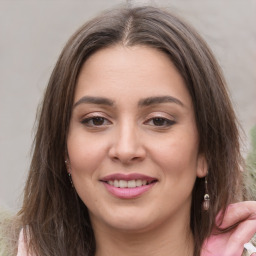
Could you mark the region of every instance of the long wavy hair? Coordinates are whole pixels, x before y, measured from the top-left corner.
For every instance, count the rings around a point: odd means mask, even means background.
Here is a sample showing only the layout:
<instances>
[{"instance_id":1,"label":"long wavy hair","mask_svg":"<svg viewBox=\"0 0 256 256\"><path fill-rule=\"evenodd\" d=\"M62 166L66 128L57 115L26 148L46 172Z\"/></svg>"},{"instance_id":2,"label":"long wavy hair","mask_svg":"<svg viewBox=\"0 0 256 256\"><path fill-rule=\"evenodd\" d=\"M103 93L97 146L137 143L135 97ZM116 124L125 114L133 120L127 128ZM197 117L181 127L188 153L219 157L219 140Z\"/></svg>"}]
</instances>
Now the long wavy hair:
<instances>
[{"instance_id":1,"label":"long wavy hair","mask_svg":"<svg viewBox=\"0 0 256 256\"><path fill-rule=\"evenodd\" d=\"M236 195L240 195L241 173L240 169L242 161L239 148L239 139L237 121L231 105L222 73L211 51L203 39L187 24L168 11L159 8L148 6L141 7L120 7L104 13L83 25L68 41L61 54L51 75L40 110L33 150L33 155L25 190L23 206L19 213L29 248L37 256L90 256L95 254L95 240L86 205L81 200L70 183L64 161L66 154L66 143L77 80L81 67L88 57L100 49L115 45L131 46L142 45L158 49L168 55L180 74L183 78L192 99L199 137L199 150L206 158L208 165L208 188L210 196L210 208L208 212L202 211L202 204L205 191L204 179L197 178L192 193L191 217L190 224L195 244L194 255L199 256L203 242L213 229L216 215L221 209L225 209L229 203L237 201Z\"/></svg>"}]
</instances>

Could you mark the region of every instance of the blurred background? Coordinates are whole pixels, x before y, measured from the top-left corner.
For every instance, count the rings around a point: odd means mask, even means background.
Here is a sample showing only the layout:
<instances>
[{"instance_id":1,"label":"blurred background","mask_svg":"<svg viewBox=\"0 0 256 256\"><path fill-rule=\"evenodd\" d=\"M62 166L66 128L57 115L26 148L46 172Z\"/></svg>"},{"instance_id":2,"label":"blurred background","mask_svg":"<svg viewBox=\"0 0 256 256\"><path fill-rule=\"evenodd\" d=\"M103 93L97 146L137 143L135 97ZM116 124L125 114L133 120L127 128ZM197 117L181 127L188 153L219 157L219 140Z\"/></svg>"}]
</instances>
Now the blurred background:
<instances>
[{"instance_id":1,"label":"blurred background","mask_svg":"<svg viewBox=\"0 0 256 256\"><path fill-rule=\"evenodd\" d=\"M90 1L71 0L67 1L53 0L11 0L4 1L0 0L0 207L8 210L17 211L21 205L22 199L22 193L29 167L31 157L30 151L33 140L33 128L37 107L41 100L51 72L60 53L65 43L75 30L90 18L108 8L128 2L135 4L150 4L167 8L175 12L193 25L210 45L225 75L229 88L233 104L240 122L245 132L243 151L245 157L250 147L249 132L256 123L256 7L256 0L169 0L147 1L96 0Z\"/></svg>"}]
</instances>

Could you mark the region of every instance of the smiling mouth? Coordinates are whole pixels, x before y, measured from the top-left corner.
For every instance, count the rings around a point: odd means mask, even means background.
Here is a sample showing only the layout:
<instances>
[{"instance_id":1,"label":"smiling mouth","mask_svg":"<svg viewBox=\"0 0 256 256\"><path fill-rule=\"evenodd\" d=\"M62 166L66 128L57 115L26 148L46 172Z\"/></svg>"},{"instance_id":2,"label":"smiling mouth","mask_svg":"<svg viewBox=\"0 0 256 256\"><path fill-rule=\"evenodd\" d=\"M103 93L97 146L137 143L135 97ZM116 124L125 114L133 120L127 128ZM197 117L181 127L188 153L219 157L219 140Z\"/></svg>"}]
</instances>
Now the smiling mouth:
<instances>
[{"instance_id":1,"label":"smiling mouth","mask_svg":"<svg viewBox=\"0 0 256 256\"><path fill-rule=\"evenodd\" d=\"M147 181L149 180L136 179L138 180L114 180L102 181L108 184L117 188L133 188L145 186L149 185L158 181L156 180Z\"/></svg>"},{"instance_id":2,"label":"smiling mouth","mask_svg":"<svg viewBox=\"0 0 256 256\"><path fill-rule=\"evenodd\" d=\"M137 173L127 174L120 173L117 173L106 176L100 180L105 186L105 187L109 193L115 197L122 199L132 199L140 197L145 193L153 188L154 186L158 181L156 178Z\"/></svg>"}]
</instances>

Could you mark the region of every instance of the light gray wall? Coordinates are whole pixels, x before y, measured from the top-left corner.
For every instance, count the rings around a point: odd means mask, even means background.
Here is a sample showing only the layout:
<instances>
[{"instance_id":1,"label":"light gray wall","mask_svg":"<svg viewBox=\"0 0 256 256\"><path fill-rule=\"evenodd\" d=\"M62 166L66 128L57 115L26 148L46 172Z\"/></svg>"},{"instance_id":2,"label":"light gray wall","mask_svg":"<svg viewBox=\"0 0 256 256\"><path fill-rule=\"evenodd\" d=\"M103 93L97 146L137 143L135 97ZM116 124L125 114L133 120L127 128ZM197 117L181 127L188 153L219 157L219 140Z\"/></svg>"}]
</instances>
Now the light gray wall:
<instances>
[{"instance_id":1,"label":"light gray wall","mask_svg":"<svg viewBox=\"0 0 256 256\"><path fill-rule=\"evenodd\" d=\"M22 199L22 192L29 166L30 158L30 149L32 142L32 132L37 106L41 99L46 85L59 53L69 37L81 24L101 11L117 4L126 2L119 0L67 1L19 0L0 1L0 207L16 210L20 207ZM132 1L139 3L151 3L170 8L185 18L195 26L211 46L218 59L227 79L234 105L240 121L247 134L250 128L256 124L256 31L255 27L256 21L256 0L250 0L174 0L158 1Z\"/></svg>"}]
</instances>

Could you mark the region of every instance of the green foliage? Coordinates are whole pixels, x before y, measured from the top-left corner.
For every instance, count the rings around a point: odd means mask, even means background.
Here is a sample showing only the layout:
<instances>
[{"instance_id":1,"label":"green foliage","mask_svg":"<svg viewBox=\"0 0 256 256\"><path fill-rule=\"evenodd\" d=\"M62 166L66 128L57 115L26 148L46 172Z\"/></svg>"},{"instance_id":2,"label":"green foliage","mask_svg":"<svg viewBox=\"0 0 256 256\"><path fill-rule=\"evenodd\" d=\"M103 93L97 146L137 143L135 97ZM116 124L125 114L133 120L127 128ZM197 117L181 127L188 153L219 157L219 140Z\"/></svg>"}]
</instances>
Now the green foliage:
<instances>
[{"instance_id":1,"label":"green foliage","mask_svg":"<svg viewBox=\"0 0 256 256\"><path fill-rule=\"evenodd\" d=\"M13 231L12 227L13 217L10 212L7 211L0 208L0 256L7 256L16 255L15 250L16 246L15 246L17 238L16 237L14 238L12 231Z\"/></svg>"},{"instance_id":2,"label":"green foliage","mask_svg":"<svg viewBox=\"0 0 256 256\"><path fill-rule=\"evenodd\" d=\"M246 162L247 170L246 183L249 194L252 198L252 200L256 200L256 126L254 126L251 131L250 133L251 137L251 149L247 157Z\"/></svg>"}]
</instances>

